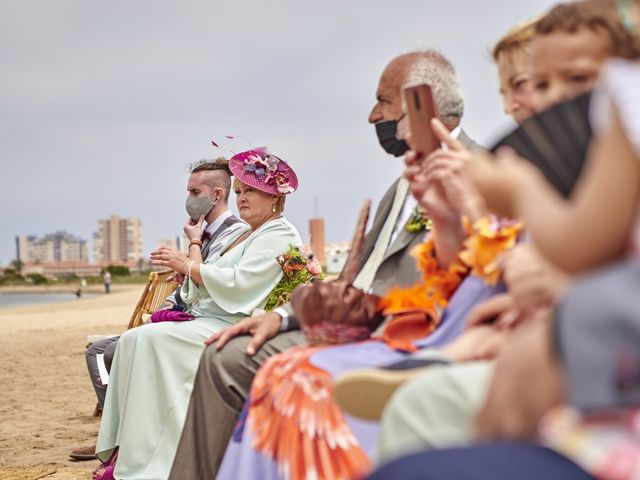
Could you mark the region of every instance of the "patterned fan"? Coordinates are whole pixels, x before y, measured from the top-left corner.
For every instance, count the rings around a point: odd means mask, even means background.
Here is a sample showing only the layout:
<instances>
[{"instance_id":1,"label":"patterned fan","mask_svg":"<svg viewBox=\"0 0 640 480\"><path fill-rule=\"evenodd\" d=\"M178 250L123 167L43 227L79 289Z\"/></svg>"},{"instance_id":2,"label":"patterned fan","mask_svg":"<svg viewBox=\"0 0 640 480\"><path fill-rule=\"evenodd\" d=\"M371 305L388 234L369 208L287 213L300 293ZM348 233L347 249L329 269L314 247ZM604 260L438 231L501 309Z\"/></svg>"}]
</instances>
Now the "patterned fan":
<instances>
[{"instance_id":1,"label":"patterned fan","mask_svg":"<svg viewBox=\"0 0 640 480\"><path fill-rule=\"evenodd\" d=\"M531 162L540 169L547 179L560 193L566 197L570 195L582 171L585 161L592 134L589 118L589 110L591 93L587 93L570 100L557 104L542 112L537 114L523 122L519 127L498 142L491 150L495 152L500 146L508 146L512 148L521 156Z\"/></svg>"},{"instance_id":2,"label":"patterned fan","mask_svg":"<svg viewBox=\"0 0 640 480\"><path fill-rule=\"evenodd\" d=\"M283 477L293 480L318 479L347 480L364 476L371 468L371 462L356 440L333 396L333 382L330 374L312 364L310 358L325 347L299 346L272 357L258 371L252 385L247 423L249 429L253 434L253 447L275 460Z\"/></svg>"},{"instance_id":3,"label":"patterned fan","mask_svg":"<svg viewBox=\"0 0 640 480\"><path fill-rule=\"evenodd\" d=\"M338 279L344 280L348 284L352 284L356 277L361 260L362 254L362 246L364 242L364 238L369 216L371 205L371 201L367 199L364 202L360 210L352 242L350 251L342 271Z\"/></svg>"},{"instance_id":4,"label":"patterned fan","mask_svg":"<svg viewBox=\"0 0 640 480\"><path fill-rule=\"evenodd\" d=\"M352 285L358 271L362 254L362 248L371 202L366 200L359 215L351 249L340 277L332 282L316 282L296 288L292 294L290 301L305 337L311 343L343 343L367 339L383 319L379 306L380 298L366 293Z\"/></svg>"}]
</instances>

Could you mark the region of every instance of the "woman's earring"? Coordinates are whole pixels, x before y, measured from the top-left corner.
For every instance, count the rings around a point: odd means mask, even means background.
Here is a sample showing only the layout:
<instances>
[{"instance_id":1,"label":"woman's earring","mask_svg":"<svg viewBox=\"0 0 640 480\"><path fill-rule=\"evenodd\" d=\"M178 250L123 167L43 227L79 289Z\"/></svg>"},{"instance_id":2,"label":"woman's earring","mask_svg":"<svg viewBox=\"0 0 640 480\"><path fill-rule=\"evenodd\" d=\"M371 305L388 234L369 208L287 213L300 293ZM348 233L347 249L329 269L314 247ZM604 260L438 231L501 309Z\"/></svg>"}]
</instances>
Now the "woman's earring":
<instances>
[{"instance_id":1,"label":"woman's earring","mask_svg":"<svg viewBox=\"0 0 640 480\"><path fill-rule=\"evenodd\" d=\"M275 213L276 211L276 207L274 203L272 206L272 212Z\"/></svg>"}]
</instances>

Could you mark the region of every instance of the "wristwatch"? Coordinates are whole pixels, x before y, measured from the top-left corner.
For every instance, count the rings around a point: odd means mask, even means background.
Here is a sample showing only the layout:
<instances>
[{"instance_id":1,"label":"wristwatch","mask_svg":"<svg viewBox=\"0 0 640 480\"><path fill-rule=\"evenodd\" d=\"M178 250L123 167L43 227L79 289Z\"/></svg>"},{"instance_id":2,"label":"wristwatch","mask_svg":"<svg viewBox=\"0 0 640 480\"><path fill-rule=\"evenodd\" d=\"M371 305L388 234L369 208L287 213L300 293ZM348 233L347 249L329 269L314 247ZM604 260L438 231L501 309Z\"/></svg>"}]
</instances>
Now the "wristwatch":
<instances>
[{"instance_id":1,"label":"wristwatch","mask_svg":"<svg viewBox=\"0 0 640 480\"><path fill-rule=\"evenodd\" d=\"M189 248L193 245L198 245L201 249L202 245L202 241L198 239L192 239L189 244Z\"/></svg>"}]
</instances>

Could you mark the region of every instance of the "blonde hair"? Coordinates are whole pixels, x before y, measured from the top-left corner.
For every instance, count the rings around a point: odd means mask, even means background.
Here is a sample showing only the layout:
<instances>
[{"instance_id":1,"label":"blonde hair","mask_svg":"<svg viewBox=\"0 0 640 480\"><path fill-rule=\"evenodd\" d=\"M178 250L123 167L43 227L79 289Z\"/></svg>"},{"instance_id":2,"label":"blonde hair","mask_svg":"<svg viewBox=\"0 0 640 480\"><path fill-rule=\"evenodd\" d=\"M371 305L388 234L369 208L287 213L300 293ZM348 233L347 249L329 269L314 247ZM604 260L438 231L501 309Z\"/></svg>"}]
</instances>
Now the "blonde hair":
<instances>
[{"instance_id":1,"label":"blonde hair","mask_svg":"<svg viewBox=\"0 0 640 480\"><path fill-rule=\"evenodd\" d=\"M540 18L535 18L516 26L510 30L497 42L492 51L493 59L497 64L504 55L522 56L528 56L531 42L536 32L538 22Z\"/></svg>"}]
</instances>

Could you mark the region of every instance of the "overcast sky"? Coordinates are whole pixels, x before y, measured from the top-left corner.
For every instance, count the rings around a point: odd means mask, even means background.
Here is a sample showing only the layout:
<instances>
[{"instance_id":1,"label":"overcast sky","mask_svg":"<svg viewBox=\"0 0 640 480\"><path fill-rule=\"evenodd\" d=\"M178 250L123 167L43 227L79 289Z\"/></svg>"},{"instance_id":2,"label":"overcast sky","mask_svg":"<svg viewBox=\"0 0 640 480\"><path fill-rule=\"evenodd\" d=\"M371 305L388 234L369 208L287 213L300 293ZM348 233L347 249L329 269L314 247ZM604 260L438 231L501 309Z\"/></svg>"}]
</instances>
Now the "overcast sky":
<instances>
[{"instance_id":1,"label":"overcast sky","mask_svg":"<svg viewBox=\"0 0 640 480\"><path fill-rule=\"evenodd\" d=\"M0 217L0 265L15 259L15 235L43 235L61 229L90 240L99 219L114 214L142 219L146 254L156 247L158 239L178 235L186 216L184 209L189 162L262 144L294 166L300 179L300 189L287 200L286 214L306 239L308 218L317 214L325 218L327 241L348 240L362 199L377 200L400 172L401 161L386 155L378 145L373 127L367 123L380 73L392 56L417 48L434 47L450 58L461 76L466 102L463 126L471 137L486 145L508 126L497 92L497 77L488 52L493 44L511 26L542 12L555 2L544 0L381 1L377 0L259 0L208 1L114 0L103 2L80 0L1 0L0 5ZM222 140L225 135L244 136L248 141L221 142L226 150L213 149L211 139Z\"/></svg>"}]
</instances>

